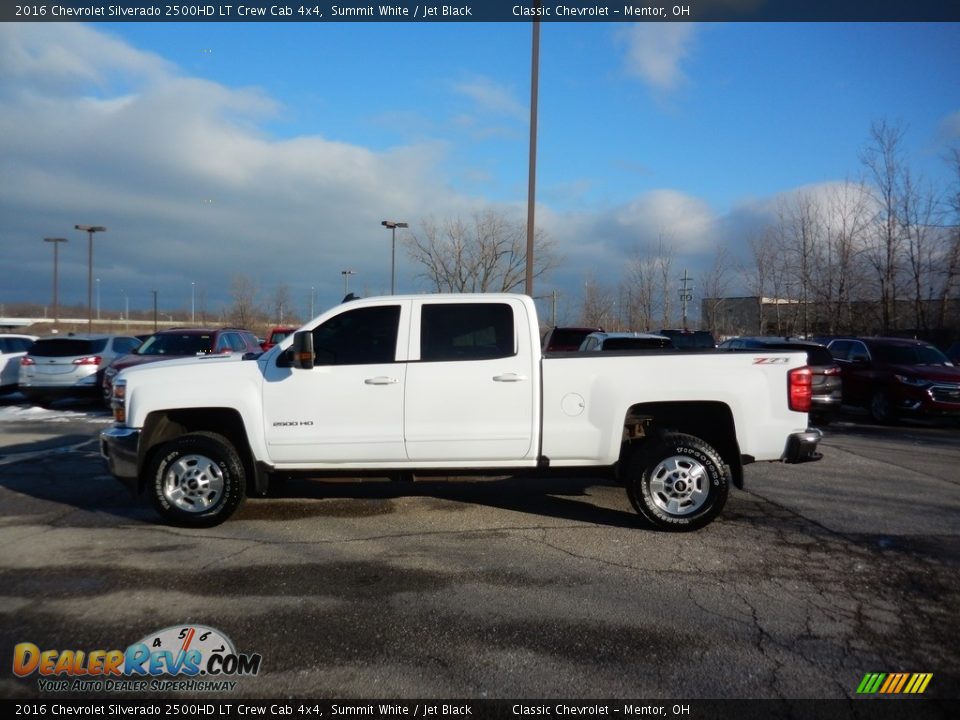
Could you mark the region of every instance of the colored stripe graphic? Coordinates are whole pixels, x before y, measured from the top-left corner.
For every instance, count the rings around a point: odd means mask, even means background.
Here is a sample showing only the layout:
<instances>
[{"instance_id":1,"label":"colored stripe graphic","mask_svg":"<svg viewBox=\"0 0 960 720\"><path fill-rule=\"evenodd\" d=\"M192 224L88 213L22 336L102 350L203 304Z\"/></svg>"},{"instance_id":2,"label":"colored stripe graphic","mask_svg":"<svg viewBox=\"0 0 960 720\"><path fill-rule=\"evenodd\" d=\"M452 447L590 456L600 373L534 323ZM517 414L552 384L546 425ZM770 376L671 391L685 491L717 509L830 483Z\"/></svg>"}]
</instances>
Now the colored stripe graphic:
<instances>
[{"instance_id":1,"label":"colored stripe graphic","mask_svg":"<svg viewBox=\"0 0 960 720\"><path fill-rule=\"evenodd\" d=\"M856 690L856 694L921 694L925 692L933 676L933 673L867 673L861 681Z\"/></svg>"}]
</instances>

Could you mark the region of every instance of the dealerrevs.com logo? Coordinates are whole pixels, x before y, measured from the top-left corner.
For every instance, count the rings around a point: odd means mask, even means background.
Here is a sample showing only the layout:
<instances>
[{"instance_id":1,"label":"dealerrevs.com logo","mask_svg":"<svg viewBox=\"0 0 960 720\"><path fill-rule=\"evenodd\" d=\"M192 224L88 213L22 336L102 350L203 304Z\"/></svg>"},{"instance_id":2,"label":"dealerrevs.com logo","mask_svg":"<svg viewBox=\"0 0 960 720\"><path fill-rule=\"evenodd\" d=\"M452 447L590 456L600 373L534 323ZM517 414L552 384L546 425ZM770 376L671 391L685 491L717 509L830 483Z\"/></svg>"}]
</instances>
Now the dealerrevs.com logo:
<instances>
[{"instance_id":1,"label":"dealerrevs.com logo","mask_svg":"<svg viewBox=\"0 0 960 720\"><path fill-rule=\"evenodd\" d=\"M262 659L261 655L238 653L229 637L214 628L198 625L170 626L150 634L125 649L103 650L43 649L30 642L19 643L14 647L13 670L15 677L26 678L37 675L40 691L54 692L149 691L232 691L239 682L232 678L258 675Z\"/></svg>"}]
</instances>

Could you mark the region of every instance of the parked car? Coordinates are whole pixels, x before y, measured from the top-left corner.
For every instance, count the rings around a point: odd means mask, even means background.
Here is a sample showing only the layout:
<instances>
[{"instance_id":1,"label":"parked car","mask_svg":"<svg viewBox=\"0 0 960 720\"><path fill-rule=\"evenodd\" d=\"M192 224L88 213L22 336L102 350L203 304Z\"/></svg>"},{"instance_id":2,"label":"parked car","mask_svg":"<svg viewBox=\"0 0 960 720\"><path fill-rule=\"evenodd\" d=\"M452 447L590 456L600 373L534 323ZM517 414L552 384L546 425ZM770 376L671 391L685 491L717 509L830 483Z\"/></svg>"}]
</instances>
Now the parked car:
<instances>
[{"instance_id":1,"label":"parked car","mask_svg":"<svg viewBox=\"0 0 960 720\"><path fill-rule=\"evenodd\" d=\"M20 362L28 350L38 338L32 335L8 334L0 334L0 395L17 390Z\"/></svg>"},{"instance_id":2,"label":"parked car","mask_svg":"<svg viewBox=\"0 0 960 720\"><path fill-rule=\"evenodd\" d=\"M272 347L280 342L298 328L292 326L273 327L264 341L260 342L260 345L263 351L269 350Z\"/></svg>"},{"instance_id":3,"label":"parked car","mask_svg":"<svg viewBox=\"0 0 960 720\"><path fill-rule=\"evenodd\" d=\"M688 350L703 350L716 348L716 340L710 331L702 330L678 329L662 329L658 333L671 339L677 349Z\"/></svg>"},{"instance_id":4,"label":"parked car","mask_svg":"<svg viewBox=\"0 0 960 720\"><path fill-rule=\"evenodd\" d=\"M650 333L632 332L595 332L589 334L583 341L579 347L579 351L606 351L629 350L662 349L674 349L675 347L671 340L665 336Z\"/></svg>"},{"instance_id":5,"label":"parked car","mask_svg":"<svg viewBox=\"0 0 960 720\"><path fill-rule=\"evenodd\" d=\"M262 348L253 333L239 328L179 328L160 331L150 336L134 352L117 358L106 368L102 385L102 392L105 402L109 403L114 378L123 369L137 365L170 359L211 354L232 353L262 352Z\"/></svg>"},{"instance_id":6,"label":"parked car","mask_svg":"<svg viewBox=\"0 0 960 720\"><path fill-rule=\"evenodd\" d=\"M599 327L553 327L542 337L542 352L565 351L577 351L586 336L593 332L604 331Z\"/></svg>"},{"instance_id":7,"label":"parked car","mask_svg":"<svg viewBox=\"0 0 960 720\"><path fill-rule=\"evenodd\" d=\"M935 347L923 341L893 338L846 338L832 340L827 347L842 369L844 403L866 407L875 421L882 423L894 422L900 416L915 415L952 415L960 417L960 368L953 366L945 355Z\"/></svg>"},{"instance_id":8,"label":"parked car","mask_svg":"<svg viewBox=\"0 0 960 720\"><path fill-rule=\"evenodd\" d=\"M116 357L127 354L140 345L138 338L129 336L94 334L76 334L44 337L36 340L20 361L18 380L20 390L30 401L45 405L58 397L96 395L101 392L103 371Z\"/></svg>"},{"instance_id":9,"label":"parked car","mask_svg":"<svg viewBox=\"0 0 960 720\"><path fill-rule=\"evenodd\" d=\"M717 349L742 351L757 350L807 350L808 364L813 374L813 385L810 416L814 424L825 425L831 421L842 405L842 370L827 348L820 344L792 338L763 336L759 337L743 337L733 338L720 343Z\"/></svg>"}]
</instances>

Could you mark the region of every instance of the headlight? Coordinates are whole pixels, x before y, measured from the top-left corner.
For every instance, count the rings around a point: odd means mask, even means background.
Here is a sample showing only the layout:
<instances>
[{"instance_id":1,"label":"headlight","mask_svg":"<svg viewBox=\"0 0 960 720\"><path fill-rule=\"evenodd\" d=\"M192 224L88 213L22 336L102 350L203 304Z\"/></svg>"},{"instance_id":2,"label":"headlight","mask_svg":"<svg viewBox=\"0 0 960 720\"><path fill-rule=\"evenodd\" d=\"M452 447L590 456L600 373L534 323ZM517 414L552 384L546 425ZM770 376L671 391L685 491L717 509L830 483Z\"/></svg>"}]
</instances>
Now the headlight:
<instances>
[{"instance_id":1,"label":"headlight","mask_svg":"<svg viewBox=\"0 0 960 720\"><path fill-rule=\"evenodd\" d=\"M926 380L903 375L895 375L896 380L901 383L907 385L914 387L925 387L930 383Z\"/></svg>"}]
</instances>

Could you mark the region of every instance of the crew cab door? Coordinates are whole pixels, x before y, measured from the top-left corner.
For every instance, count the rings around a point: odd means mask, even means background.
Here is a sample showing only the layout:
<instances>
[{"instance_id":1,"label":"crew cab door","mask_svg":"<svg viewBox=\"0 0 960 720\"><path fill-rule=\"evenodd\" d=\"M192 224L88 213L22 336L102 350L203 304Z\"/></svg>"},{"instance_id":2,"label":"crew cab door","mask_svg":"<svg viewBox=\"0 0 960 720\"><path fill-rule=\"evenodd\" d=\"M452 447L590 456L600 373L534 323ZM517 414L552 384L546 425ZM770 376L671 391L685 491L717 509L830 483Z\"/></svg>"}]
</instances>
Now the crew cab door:
<instances>
[{"instance_id":1,"label":"crew cab door","mask_svg":"<svg viewBox=\"0 0 960 720\"><path fill-rule=\"evenodd\" d=\"M405 364L396 360L405 354L410 310L409 300L394 303L355 307L351 304L313 329L315 366L309 370L287 367L282 354L271 360L265 371L263 398L265 435L271 460L276 463L295 463L324 464L402 461L406 459L403 434Z\"/></svg>"},{"instance_id":2,"label":"crew cab door","mask_svg":"<svg viewBox=\"0 0 960 720\"><path fill-rule=\"evenodd\" d=\"M406 450L410 461L441 464L445 461L471 461L476 463L517 460L536 455L534 423L539 419L534 410L537 390L534 353L525 330L531 322L521 302L507 298L495 301L460 300L445 298L437 301L427 300L414 302L404 409Z\"/></svg>"}]
</instances>

